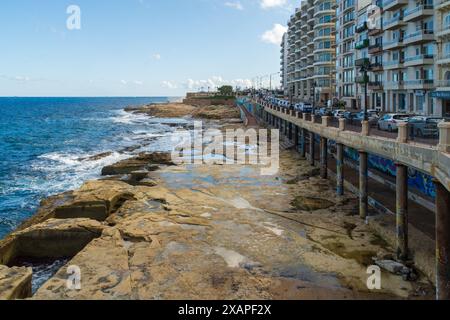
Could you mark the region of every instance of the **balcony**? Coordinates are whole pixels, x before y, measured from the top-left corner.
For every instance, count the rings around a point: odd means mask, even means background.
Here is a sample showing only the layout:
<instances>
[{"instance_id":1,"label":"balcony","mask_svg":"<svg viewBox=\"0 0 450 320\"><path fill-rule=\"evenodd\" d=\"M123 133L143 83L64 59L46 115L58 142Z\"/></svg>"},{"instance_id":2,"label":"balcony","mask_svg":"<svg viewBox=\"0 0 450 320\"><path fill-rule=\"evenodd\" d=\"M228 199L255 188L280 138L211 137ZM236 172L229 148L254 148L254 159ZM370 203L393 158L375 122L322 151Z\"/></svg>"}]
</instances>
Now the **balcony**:
<instances>
[{"instance_id":1,"label":"balcony","mask_svg":"<svg viewBox=\"0 0 450 320\"><path fill-rule=\"evenodd\" d=\"M370 65L370 68L372 72L377 72L382 71L384 70L383 65L383 63L381 62L375 62Z\"/></svg>"},{"instance_id":2,"label":"balcony","mask_svg":"<svg viewBox=\"0 0 450 320\"><path fill-rule=\"evenodd\" d=\"M407 4L408 4L408 0L384 0L383 3L382 8L383 6L383 10L388 11L395 10Z\"/></svg>"},{"instance_id":3,"label":"balcony","mask_svg":"<svg viewBox=\"0 0 450 320\"><path fill-rule=\"evenodd\" d=\"M370 65L370 61L369 58L363 58L355 60L355 66L358 67L366 66Z\"/></svg>"},{"instance_id":4,"label":"balcony","mask_svg":"<svg viewBox=\"0 0 450 320\"><path fill-rule=\"evenodd\" d=\"M392 30L397 29L401 27L406 25L407 24L403 21L403 17L402 16L399 16L395 17L385 21L383 24L384 31L385 30Z\"/></svg>"},{"instance_id":5,"label":"balcony","mask_svg":"<svg viewBox=\"0 0 450 320\"><path fill-rule=\"evenodd\" d=\"M356 76L355 78L355 82L359 84L364 84L369 83L369 77L368 75L366 76Z\"/></svg>"},{"instance_id":6,"label":"balcony","mask_svg":"<svg viewBox=\"0 0 450 320\"><path fill-rule=\"evenodd\" d=\"M371 90L383 90L383 86L382 82L378 81L370 81L368 84L368 89Z\"/></svg>"},{"instance_id":7,"label":"balcony","mask_svg":"<svg viewBox=\"0 0 450 320\"><path fill-rule=\"evenodd\" d=\"M448 90L450 90L450 79L446 80L436 80L435 82L435 86L440 89L445 88Z\"/></svg>"},{"instance_id":8,"label":"balcony","mask_svg":"<svg viewBox=\"0 0 450 320\"><path fill-rule=\"evenodd\" d=\"M433 41L435 40L434 30L420 30L415 32L414 32L405 36L403 42L405 45L416 44Z\"/></svg>"},{"instance_id":9,"label":"balcony","mask_svg":"<svg viewBox=\"0 0 450 320\"><path fill-rule=\"evenodd\" d=\"M361 50L368 47L369 45L369 41L370 40L366 39L364 40L363 40L356 42L355 47L355 49L360 50Z\"/></svg>"},{"instance_id":10,"label":"balcony","mask_svg":"<svg viewBox=\"0 0 450 320\"><path fill-rule=\"evenodd\" d=\"M450 0L437 0L436 2L435 0L436 8L436 9L441 10L448 10L450 7Z\"/></svg>"},{"instance_id":11,"label":"balcony","mask_svg":"<svg viewBox=\"0 0 450 320\"><path fill-rule=\"evenodd\" d=\"M313 16L316 17L322 15L331 14L335 14L335 9L332 8L331 4L328 6L322 6L322 8L318 7L317 8L315 11Z\"/></svg>"},{"instance_id":12,"label":"balcony","mask_svg":"<svg viewBox=\"0 0 450 320\"><path fill-rule=\"evenodd\" d=\"M414 8L406 10L404 13L404 19L402 19L406 22L413 22L433 15L434 13L434 9L433 11L434 6L431 4L426 4L424 5L420 5Z\"/></svg>"},{"instance_id":13,"label":"balcony","mask_svg":"<svg viewBox=\"0 0 450 320\"><path fill-rule=\"evenodd\" d=\"M392 40L383 42L383 49L386 50L395 50L400 48L404 46L403 41L403 39L396 39Z\"/></svg>"},{"instance_id":14,"label":"balcony","mask_svg":"<svg viewBox=\"0 0 450 320\"><path fill-rule=\"evenodd\" d=\"M405 89L432 89L434 86L434 80L432 79L420 79L418 80L412 80L404 81L405 87Z\"/></svg>"},{"instance_id":15,"label":"balcony","mask_svg":"<svg viewBox=\"0 0 450 320\"><path fill-rule=\"evenodd\" d=\"M390 82L386 82L384 86L384 89L397 90L405 89L404 88L404 81L388 81Z\"/></svg>"},{"instance_id":16,"label":"balcony","mask_svg":"<svg viewBox=\"0 0 450 320\"><path fill-rule=\"evenodd\" d=\"M375 43L377 44L370 45L369 48L369 54L376 54L381 53L383 49L383 45L380 43Z\"/></svg>"},{"instance_id":17,"label":"balcony","mask_svg":"<svg viewBox=\"0 0 450 320\"><path fill-rule=\"evenodd\" d=\"M395 69L399 69L404 67L403 65L404 61L402 60L390 60L392 61L387 61L383 63L384 69L387 70Z\"/></svg>"},{"instance_id":18,"label":"balcony","mask_svg":"<svg viewBox=\"0 0 450 320\"><path fill-rule=\"evenodd\" d=\"M412 66L428 64L433 64L434 62L434 56L429 54L422 54L424 55L419 55L405 58L404 63L404 67L408 67Z\"/></svg>"},{"instance_id":19,"label":"balcony","mask_svg":"<svg viewBox=\"0 0 450 320\"><path fill-rule=\"evenodd\" d=\"M448 25L444 25L441 30L438 31L436 35L437 37L446 38L450 39L450 24Z\"/></svg>"},{"instance_id":20,"label":"balcony","mask_svg":"<svg viewBox=\"0 0 450 320\"><path fill-rule=\"evenodd\" d=\"M374 29L370 29L368 32L368 36L376 36L383 33L383 32L382 28L378 26L378 27Z\"/></svg>"},{"instance_id":21,"label":"balcony","mask_svg":"<svg viewBox=\"0 0 450 320\"><path fill-rule=\"evenodd\" d=\"M368 29L367 26L367 22L362 22L364 23L361 23L356 26L356 30L354 30L358 33L361 33L367 30Z\"/></svg>"},{"instance_id":22,"label":"balcony","mask_svg":"<svg viewBox=\"0 0 450 320\"><path fill-rule=\"evenodd\" d=\"M335 58L330 59L332 60L315 60L313 64L313 66L328 65L335 65Z\"/></svg>"},{"instance_id":23,"label":"balcony","mask_svg":"<svg viewBox=\"0 0 450 320\"><path fill-rule=\"evenodd\" d=\"M441 55L437 61L437 64L442 65L450 65L450 52L446 53L445 53Z\"/></svg>"}]
</instances>

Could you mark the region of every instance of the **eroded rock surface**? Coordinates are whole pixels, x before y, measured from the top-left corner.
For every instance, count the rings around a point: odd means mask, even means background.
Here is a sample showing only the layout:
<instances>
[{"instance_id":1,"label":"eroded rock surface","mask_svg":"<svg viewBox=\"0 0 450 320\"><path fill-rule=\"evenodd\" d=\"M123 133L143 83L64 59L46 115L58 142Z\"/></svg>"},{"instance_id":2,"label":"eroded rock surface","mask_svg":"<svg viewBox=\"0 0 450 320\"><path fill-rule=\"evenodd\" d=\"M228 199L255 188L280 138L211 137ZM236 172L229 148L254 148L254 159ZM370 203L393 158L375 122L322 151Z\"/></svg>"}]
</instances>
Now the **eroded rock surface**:
<instances>
[{"instance_id":1,"label":"eroded rock surface","mask_svg":"<svg viewBox=\"0 0 450 320\"><path fill-rule=\"evenodd\" d=\"M388 254L393 250L376 238L359 218L348 214L357 204L357 198L350 196L345 200L336 198L331 183L315 178L300 181L295 185L287 184L292 175L307 169L309 164L298 161L290 152L282 155L283 166L279 175L263 177L257 167L239 166L171 166L152 173L152 177L159 182L157 186L127 186L126 190L134 196L107 219L101 236L90 243L36 293L33 299L300 299L407 298L415 291L415 284L389 273L383 274L384 289L374 293L367 289L367 268L372 258L378 254ZM299 210L289 204L302 194L308 196L319 193L322 199L330 199L326 207L312 211ZM82 272L82 290L68 290L65 285L68 265L78 265Z\"/></svg>"},{"instance_id":2,"label":"eroded rock surface","mask_svg":"<svg viewBox=\"0 0 450 320\"><path fill-rule=\"evenodd\" d=\"M31 268L21 268L17 267L9 268L5 266L0 265L0 300L8 300L23 299L31 297L31 284L32 272Z\"/></svg>"}]
</instances>

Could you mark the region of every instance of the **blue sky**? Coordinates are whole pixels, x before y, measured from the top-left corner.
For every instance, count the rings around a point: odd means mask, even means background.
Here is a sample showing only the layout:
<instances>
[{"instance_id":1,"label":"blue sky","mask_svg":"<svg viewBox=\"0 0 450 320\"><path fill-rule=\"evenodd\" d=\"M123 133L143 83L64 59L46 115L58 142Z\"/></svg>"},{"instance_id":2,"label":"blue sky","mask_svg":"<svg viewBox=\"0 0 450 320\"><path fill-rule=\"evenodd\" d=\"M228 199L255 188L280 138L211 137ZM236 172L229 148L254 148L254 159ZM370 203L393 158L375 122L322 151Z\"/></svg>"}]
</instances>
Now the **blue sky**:
<instances>
[{"instance_id":1,"label":"blue sky","mask_svg":"<svg viewBox=\"0 0 450 320\"><path fill-rule=\"evenodd\" d=\"M254 77L279 71L279 38L288 19L298 1L287 0L83 0L16 0L0 2L0 42L0 96L178 96L201 87L229 84L246 86ZM66 11L69 5L77 5L81 10L81 30L69 30L65 24L69 16Z\"/></svg>"}]
</instances>

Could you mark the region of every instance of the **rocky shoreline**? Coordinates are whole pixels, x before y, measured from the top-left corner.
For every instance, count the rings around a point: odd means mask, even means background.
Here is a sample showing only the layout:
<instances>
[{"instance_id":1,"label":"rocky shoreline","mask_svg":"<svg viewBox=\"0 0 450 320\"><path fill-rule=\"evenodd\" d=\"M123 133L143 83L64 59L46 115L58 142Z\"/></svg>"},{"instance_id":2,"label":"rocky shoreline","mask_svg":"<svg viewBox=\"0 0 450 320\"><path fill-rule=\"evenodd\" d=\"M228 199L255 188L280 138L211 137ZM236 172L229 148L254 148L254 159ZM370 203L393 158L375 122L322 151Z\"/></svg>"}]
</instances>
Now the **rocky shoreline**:
<instances>
[{"instance_id":1,"label":"rocky shoreline","mask_svg":"<svg viewBox=\"0 0 450 320\"><path fill-rule=\"evenodd\" d=\"M357 199L353 195L337 198L330 183L317 177L317 172L293 152L282 151L280 172L273 176L261 176L258 166L241 165L227 166L213 164L203 165L175 165L167 152L142 153L102 169L103 179L85 182L81 188L45 199L35 215L0 243L0 299L105 299L371 299L432 298L432 288L424 276L415 282L406 281L398 275L383 272L383 289L375 292L366 289L367 268L374 256L386 258L394 251L356 216ZM130 108L126 111L165 118L188 116L212 122L220 130L241 128L238 109L225 106L197 107L180 104L169 104ZM36 292L32 291L32 268L18 265L23 258L39 260L68 259L65 266L54 271ZM68 266L77 266L81 271L81 288L74 290L67 288Z\"/></svg>"}]
</instances>

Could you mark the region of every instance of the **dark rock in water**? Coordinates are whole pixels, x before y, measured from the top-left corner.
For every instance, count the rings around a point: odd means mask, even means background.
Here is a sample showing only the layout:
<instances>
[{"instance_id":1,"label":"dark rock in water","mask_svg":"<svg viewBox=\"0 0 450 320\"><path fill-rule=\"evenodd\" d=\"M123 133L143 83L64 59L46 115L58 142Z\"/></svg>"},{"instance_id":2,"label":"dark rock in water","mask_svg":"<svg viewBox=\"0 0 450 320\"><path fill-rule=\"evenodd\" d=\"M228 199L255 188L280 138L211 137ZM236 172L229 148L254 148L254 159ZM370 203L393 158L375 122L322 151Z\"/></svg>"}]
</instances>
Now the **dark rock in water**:
<instances>
[{"instance_id":1,"label":"dark rock in water","mask_svg":"<svg viewBox=\"0 0 450 320\"><path fill-rule=\"evenodd\" d=\"M153 153L142 153L135 157L121 161L109 166L104 167L102 170L102 176L111 175L129 174L136 171L145 170L152 170L154 171L158 169L153 165L175 165L172 161L170 153L163 153L157 152Z\"/></svg>"},{"instance_id":2,"label":"dark rock in water","mask_svg":"<svg viewBox=\"0 0 450 320\"><path fill-rule=\"evenodd\" d=\"M136 146L132 146L124 148L120 150L119 149L119 153L124 154L122 153L132 152L137 150L142 147L139 145L134 145Z\"/></svg>"},{"instance_id":3,"label":"dark rock in water","mask_svg":"<svg viewBox=\"0 0 450 320\"><path fill-rule=\"evenodd\" d=\"M107 157L112 155L114 153L112 152L104 152L90 157L80 158L78 159L81 161L96 161Z\"/></svg>"},{"instance_id":4,"label":"dark rock in water","mask_svg":"<svg viewBox=\"0 0 450 320\"><path fill-rule=\"evenodd\" d=\"M310 211L314 211L322 209L327 209L336 204L328 200L319 198L307 197L302 196L298 196L292 201L291 205L297 209L298 210Z\"/></svg>"}]
</instances>

